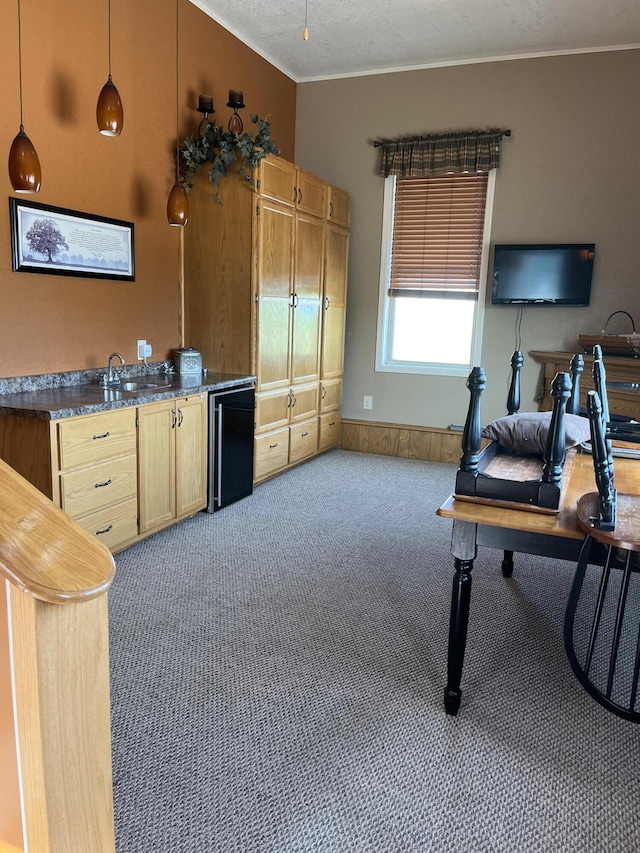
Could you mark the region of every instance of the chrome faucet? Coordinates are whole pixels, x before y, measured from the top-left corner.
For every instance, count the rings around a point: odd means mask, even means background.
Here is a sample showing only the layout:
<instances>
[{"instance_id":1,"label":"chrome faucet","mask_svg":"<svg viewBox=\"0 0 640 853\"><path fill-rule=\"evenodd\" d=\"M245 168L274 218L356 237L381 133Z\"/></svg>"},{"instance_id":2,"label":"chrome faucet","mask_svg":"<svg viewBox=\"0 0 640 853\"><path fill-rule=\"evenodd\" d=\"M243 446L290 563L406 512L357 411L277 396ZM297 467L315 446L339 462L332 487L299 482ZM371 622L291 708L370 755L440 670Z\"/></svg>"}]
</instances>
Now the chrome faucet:
<instances>
[{"instance_id":1,"label":"chrome faucet","mask_svg":"<svg viewBox=\"0 0 640 853\"><path fill-rule=\"evenodd\" d=\"M112 387L120 384L120 371L113 369L112 360L115 356L120 359L121 364L125 365L125 361L121 354L115 352L110 354L108 361L108 371L104 380L105 387Z\"/></svg>"}]
</instances>

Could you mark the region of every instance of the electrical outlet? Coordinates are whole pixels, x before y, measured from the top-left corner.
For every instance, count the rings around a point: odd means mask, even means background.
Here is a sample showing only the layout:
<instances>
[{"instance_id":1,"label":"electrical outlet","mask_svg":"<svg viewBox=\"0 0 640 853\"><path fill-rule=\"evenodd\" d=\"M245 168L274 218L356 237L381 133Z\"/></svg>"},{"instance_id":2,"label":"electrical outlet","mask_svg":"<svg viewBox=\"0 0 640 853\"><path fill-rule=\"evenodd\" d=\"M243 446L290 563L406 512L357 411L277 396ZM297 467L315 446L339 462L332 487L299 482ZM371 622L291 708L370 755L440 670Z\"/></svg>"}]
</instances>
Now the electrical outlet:
<instances>
[{"instance_id":1,"label":"electrical outlet","mask_svg":"<svg viewBox=\"0 0 640 853\"><path fill-rule=\"evenodd\" d=\"M145 344L144 349L143 347L144 353L144 358L150 358L152 355L152 348L150 344Z\"/></svg>"},{"instance_id":2,"label":"electrical outlet","mask_svg":"<svg viewBox=\"0 0 640 853\"><path fill-rule=\"evenodd\" d=\"M137 340L137 357L140 361L145 358L145 354L146 340Z\"/></svg>"},{"instance_id":3,"label":"electrical outlet","mask_svg":"<svg viewBox=\"0 0 640 853\"><path fill-rule=\"evenodd\" d=\"M372 396L369 396L365 395L364 398L363 404L363 408L366 410L372 410Z\"/></svg>"}]
</instances>

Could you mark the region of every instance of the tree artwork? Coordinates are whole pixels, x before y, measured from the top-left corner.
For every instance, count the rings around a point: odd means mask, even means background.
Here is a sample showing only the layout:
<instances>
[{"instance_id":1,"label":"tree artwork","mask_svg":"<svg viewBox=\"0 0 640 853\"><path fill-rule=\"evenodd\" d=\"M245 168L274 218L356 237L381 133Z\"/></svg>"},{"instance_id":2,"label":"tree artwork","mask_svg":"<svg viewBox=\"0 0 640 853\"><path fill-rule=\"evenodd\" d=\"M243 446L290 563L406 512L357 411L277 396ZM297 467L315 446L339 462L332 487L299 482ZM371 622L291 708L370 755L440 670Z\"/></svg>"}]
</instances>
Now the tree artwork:
<instances>
[{"instance_id":1,"label":"tree artwork","mask_svg":"<svg viewBox=\"0 0 640 853\"><path fill-rule=\"evenodd\" d=\"M64 239L62 234L51 219L37 219L26 233L26 238L32 251L47 256L48 262L53 262L53 258L63 249L68 249L68 245Z\"/></svg>"}]
</instances>

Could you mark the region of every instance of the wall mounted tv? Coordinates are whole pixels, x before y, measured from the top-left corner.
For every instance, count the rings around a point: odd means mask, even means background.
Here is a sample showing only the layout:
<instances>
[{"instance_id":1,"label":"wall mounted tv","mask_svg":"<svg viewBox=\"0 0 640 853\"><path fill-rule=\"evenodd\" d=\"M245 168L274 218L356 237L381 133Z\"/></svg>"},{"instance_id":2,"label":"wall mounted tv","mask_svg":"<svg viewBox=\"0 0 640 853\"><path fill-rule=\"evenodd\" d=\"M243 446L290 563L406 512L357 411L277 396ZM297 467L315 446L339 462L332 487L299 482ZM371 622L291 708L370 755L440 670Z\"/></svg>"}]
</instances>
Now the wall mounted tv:
<instances>
[{"instance_id":1,"label":"wall mounted tv","mask_svg":"<svg viewBox=\"0 0 640 853\"><path fill-rule=\"evenodd\" d=\"M495 246L491 302L495 305L534 305L585 306L589 305L595 246L592 242L576 244L504 244Z\"/></svg>"}]
</instances>

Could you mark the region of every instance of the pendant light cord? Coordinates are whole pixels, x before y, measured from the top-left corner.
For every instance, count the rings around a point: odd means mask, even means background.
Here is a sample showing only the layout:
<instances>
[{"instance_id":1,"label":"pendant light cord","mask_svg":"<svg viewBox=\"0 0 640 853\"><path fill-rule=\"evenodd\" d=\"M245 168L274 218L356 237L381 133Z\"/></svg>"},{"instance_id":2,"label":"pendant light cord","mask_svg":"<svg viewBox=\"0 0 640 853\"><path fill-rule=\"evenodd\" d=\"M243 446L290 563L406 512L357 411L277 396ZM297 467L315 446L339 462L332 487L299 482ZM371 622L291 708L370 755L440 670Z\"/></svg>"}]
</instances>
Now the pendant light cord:
<instances>
[{"instance_id":1,"label":"pendant light cord","mask_svg":"<svg viewBox=\"0 0 640 853\"><path fill-rule=\"evenodd\" d=\"M176 0L176 49L175 53L176 57L176 183L179 183L179 61L178 57L179 39L179 0Z\"/></svg>"},{"instance_id":2,"label":"pendant light cord","mask_svg":"<svg viewBox=\"0 0 640 853\"><path fill-rule=\"evenodd\" d=\"M23 94L22 71L22 59L21 36L21 5L20 0L17 1L18 8L18 30L19 52L19 89L20 111L20 131L24 132L23 121Z\"/></svg>"},{"instance_id":3,"label":"pendant light cord","mask_svg":"<svg viewBox=\"0 0 640 853\"><path fill-rule=\"evenodd\" d=\"M112 78L112 72L111 49L111 0L108 0L108 70L108 77L110 81Z\"/></svg>"}]
</instances>

